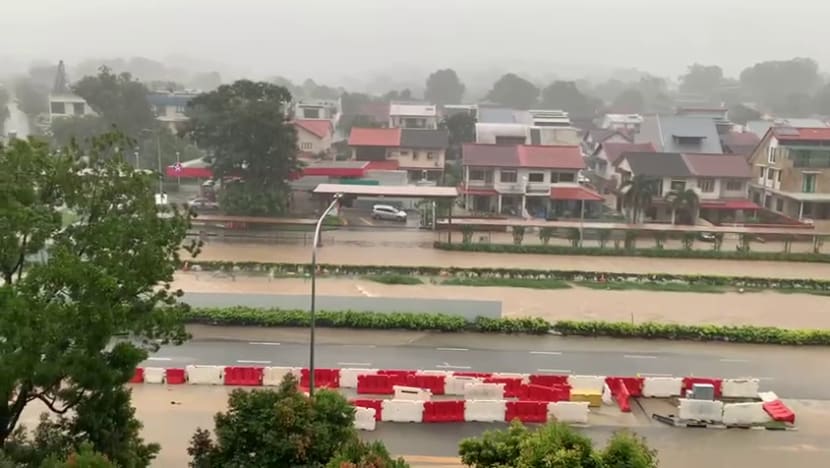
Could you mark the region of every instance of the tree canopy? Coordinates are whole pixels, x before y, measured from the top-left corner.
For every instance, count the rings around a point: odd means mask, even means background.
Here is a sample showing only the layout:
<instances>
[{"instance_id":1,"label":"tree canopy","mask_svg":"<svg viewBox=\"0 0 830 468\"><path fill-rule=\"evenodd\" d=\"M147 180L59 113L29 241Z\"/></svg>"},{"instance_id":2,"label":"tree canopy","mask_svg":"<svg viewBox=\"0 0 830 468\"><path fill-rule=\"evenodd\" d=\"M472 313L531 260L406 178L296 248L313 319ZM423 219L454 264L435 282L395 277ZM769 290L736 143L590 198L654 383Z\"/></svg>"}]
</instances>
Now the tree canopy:
<instances>
[{"instance_id":1,"label":"tree canopy","mask_svg":"<svg viewBox=\"0 0 830 468\"><path fill-rule=\"evenodd\" d=\"M613 111L619 113L641 113L645 111L645 99L641 91L635 88L627 88L615 97L611 106Z\"/></svg>"},{"instance_id":2,"label":"tree canopy","mask_svg":"<svg viewBox=\"0 0 830 468\"><path fill-rule=\"evenodd\" d=\"M804 100L820 86L822 81L818 69L818 65L813 59L805 58L795 58L787 61L772 61L760 62L742 71L740 75L740 84L752 98L764 104L777 112L785 112L799 111L804 104Z\"/></svg>"},{"instance_id":3,"label":"tree canopy","mask_svg":"<svg viewBox=\"0 0 830 468\"><path fill-rule=\"evenodd\" d=\"M724 81L724 76L722 68L716 65L704 65L696 63L689 66L686 73L680 77L680 91L688 93L692 93L707 96L711 96L718 91Z\"/></svg>"},{"instance_id":4,"label":"tree canopy","mask_svg":"<svg viewBox=\"0 0 830 468\"><path fill-rule=\"evenodd\" d=\"M541 99L541 107L548 109L557 109L567 111L572 117L583 118L589 118L595 116L602 106L602 101L594 97L586 95L578 89L575 82L571 81L555 81L542 90Z\"/></svg>"},{"instance_id":5,"label":"tree canopy","mask_svg":"<svg viewBox=\"0 0 830 468\"><path fill-rule=\"evenodd\" d=\"M288 179L298 168L296 131L288 121L285 107L291 102L291 95L285 88L268 83L241 80L229 85L223 85L214 91L199 95L190 102L187 112L190 118L187 132L199 147L207 151L213 158L212 167L214 176L223 181L223 189L220 195L220 202L227 213L249 215L278 215L286 212L289 192Z\"/></svg>"},{"instance_id":6,"label":"tree canopy","mask_svg":"<svg viewBox=\"0 0 830 468\"><path fill-rule=\"evenodd\" d=\"M160 213L153 194L154 177L134 170L124 161L121 149L130 147L129 140L115 133L96 137L87 148L71 145L52 153L45 143L34 140L16 140L8 147L0 149L0 243L0 273L4 282L0 288L0 363L0 446L11 439L24 409L36 400L58 415L72 411L74 417L61 426L73 442L86 441L112 458L116 453L144 453L137 458L151 458L154 452L129 434L137 434L127 396L121 388L132 376L137 364L146 358L146 351L166 342L180 342L187 337L180 319L186 306L178 302L180 292L169 289L189 224L189 218L176 212ZM113 342L115 334L126 334L130 339ZM62 220L68 213L77 220L69 225ZM195 254L198 246L189 243L186 248Z\"/></svg>"},{"instance_id":7,"label":"tree canopy","mask_svg":"<svg viewBox=\"0 0 830 468\"><path fill-rule=\"evenodd\" d=\"M528 109L537 103L539 95L539 88L532 83L512 73L509 73L504 75L495 82L492 89L488 92L487 99L497 104L518 109Z\"/></svg>"},{"instance_id":8,"label":"tree canopy","mask_svg":"<svg viewBox=\"0 0 830 468\"><path fill-rule=\"evenodd\" d=\"M427 79L424 97L429 102L438 105L457 104L461 103L466 88L453 69L443 69L433 72Z\"/></svg>"},{"instance_id":9,"label":"tree canopy","mask_svg":"<svg viewBox=\"0 0 830 468\"><path fill-rule=\"evenodd\" d=\"M289 374L276 390L236 390L229 396L227 412L215 414L215 442L208 431L199 428L194 435L188 452L192 459L190 466L194 468L225 468L254 466L264 468L279 468L293 466L319 466L367 468L404 468L408 466L400 460L392 460L382 445L361 443L353 426L355 410L344 397L335 392L324 390L315 392L312 398L299 392L296 379Z\"/></svg>"},{"instance_id":10,"label":"tree canopy","mask_svg":"<svg viewBox=\"0 0 830 468\"><path fill-rule=\"evenodd\" d=\"M147 99L148 90L144 84L136 80L128 73L115 74L108 68L102 65L97 76L85 76L73 86L74 93L85 99L90 106L104 121L106 126L114 126L130 137L134 138L138 137L141 131L155 127L155 116Z\"/></svg>"}]
</instances>

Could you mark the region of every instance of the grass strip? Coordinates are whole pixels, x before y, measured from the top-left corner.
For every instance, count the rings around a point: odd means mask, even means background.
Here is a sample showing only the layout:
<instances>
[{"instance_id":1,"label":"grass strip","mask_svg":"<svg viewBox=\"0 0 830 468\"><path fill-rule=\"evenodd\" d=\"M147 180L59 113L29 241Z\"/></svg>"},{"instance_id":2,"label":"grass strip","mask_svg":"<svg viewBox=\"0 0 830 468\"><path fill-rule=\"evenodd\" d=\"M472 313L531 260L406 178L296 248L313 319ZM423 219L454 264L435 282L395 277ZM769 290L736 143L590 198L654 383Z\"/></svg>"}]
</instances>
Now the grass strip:
<instances>
[{"instance_id":1,"label":"grass strip","mask_svg":"<svg viewBox=\"0 0 830 468\"><path fill-rule=\"evenodd\" d=\"M602 283L598 282L582 281L573 283L578 286L595 290L611 290L615 291L638 290L665 292L715 293L724 293L728 291L723 287L713 285L699 284L669 283L650 283L628 282L606 282Z\"/></svg>"},{"instance_id":2,"label":"grass strip","mask_svg":"<svg viewBox=\"0 0 830 468\"><path fill-rule=\"evenodd\" d=\"M376 275L366 275L361 278L365 280L388 285L419 285L424 283L419 277L409 275L393 274L378 274Z\"/></svg>"},{"instance_id":3,"label":"grass strip","mask_svg":"<svg viewBox=\"0 0 830 468\"><path fill-rule=\"evenodd\" d=\"M551 290L554 289L567 289L572 287L566 281L554 279L530 279L508 278L493 278L479 277L477 278L452 278L444 280L439 284L450 286L490 287L510 287Z\"/></svg>"}]
</instances>

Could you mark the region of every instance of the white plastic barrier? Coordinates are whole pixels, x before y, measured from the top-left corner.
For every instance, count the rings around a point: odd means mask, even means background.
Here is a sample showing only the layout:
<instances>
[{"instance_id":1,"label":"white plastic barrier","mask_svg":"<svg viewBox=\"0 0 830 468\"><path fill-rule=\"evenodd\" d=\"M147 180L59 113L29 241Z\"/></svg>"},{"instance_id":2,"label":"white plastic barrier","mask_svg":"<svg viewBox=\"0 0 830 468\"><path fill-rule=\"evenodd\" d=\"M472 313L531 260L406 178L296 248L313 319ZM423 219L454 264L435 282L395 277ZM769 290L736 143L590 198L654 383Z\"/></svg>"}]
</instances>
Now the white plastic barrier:
<instances>
[{"instance_id":1,"label":"white plastic barrier","mask_svg":"<svg viewBox=\"0 0 830 468\"><path fill-rule=\"evenodd\" d=\"M494 378L518 378L522 379L522 383L528 383L529 379L529 374L504 372L502 373L494 373L492 374Z\"/></svg>"},{"instance_id":2,"label":"white plastic barrier","mask_svg":"<svg viewBox=\"0 0 830 468\"><path fill-rule=\"evenodd\" d=\"M775 393L771 391L767 391L765 392L759 392L757 396L757 397L761 399L762 402L770 402L774 401L779 400L779 398L776 393ZM146 369L145 371L145 381L146 379Z\"/></svg>"},{"instance_id":3,"label":"white plastic barrier","mask_svg":"<svg viewBox=\"0 0 830 468\"><path fill-rule=\"evenodd\" d=\"M164 368L154 367L145 367L144 370L144 383L152 383L159 384L164 383L166 374L166 370Z\"/></svg>"},{"instance_id":4,"label":"white plastic barrier","mask_svg":"<svg viewBox=\"0 0 830 468\"><path fill-rule=\"evenodd\" d=\"M416 387L401 386L395 385L393 387L395 400L414 400L427 401L431 400L432 394L430 390Z\"/></svg>"},{"instance_id":5,"label":"white plastic barrier","mask_svg":"<svg viewBox=\"0 0 830 468\"><path fill-rule=\"evenodd\" d=\"M391 400L383 400L381 415L382 421L397 422L422 422L423 418L424 401L410 400Z\"/></svg>"},{"instance_id":6,"label":"white plastic barrier","mask_svg":"<svg viewBox=\"0 0 830 468\"><path fill-rule=\"evenodd\" d=\"M605 376L580 375L568 375L568 384L571 386L572 390L579 390L596 392L601 393L603 390L605 383Z\"/></svg>"},{"instance_id":7,"label":"white plastic barrier","mask_svg":"<svg viewBox=\"0 0 830 468\"><path fill-rule=\"evenodd\" d=\"M477 383L482 383L483 379L475 377L461 376L448 376L445 380L445 395L464 395L465 387L466 384Z\"/></svg>"},{"instance_id":8,"label":"white plastic barrier","mask_svg":"<svg viewBox=\"0 0 830 468\"><path fill-rule=\"evenodd\" d=\"M717 422L721 422L723 418L723 403L720 401L698 400L690 399L680 399L679 403L678 417L683 420L693 420Z\"/></svg>"},{"instance_id":9,"label":"white plastic barrier","mask_svg":"<svg viewBox=\"0 0 830 468\"><path fill-rule=\"evenodd\" d=\"M609 386L606 384L604 384L603 387L601 398L604 405L609 406L614 405L615 401L612 393Z\"/></svg>"},{"instance_id":10,"label":"white plastic barrier","mask_svg":"<svg viewBox=\"0 0 830 468\"><path fill-rule=\"evenodd\" d=\"M421 375L433 375L448 376L452 375L452 373L448 371L436 370L417 370L416 374Z\"/></svg>"},{"instance_id":11,"label":"white plastic barrier","mask_svg":"<svg viewBox=\"0 0 830 468\"><path fill-rule=\"evenodd\" d=\"M378 373L378 369L342 368L344 369L340 369L340 388L357 388L357 377L360 375L373 375Z\"/></svg>"},{"instance_id":12,"label":"white plastic barrier","mask_svg":"<svg viewBox=\"0 0 830 468\"><path fill-rule=\"evenodd\" d=\"M681 395L683 380L682 378L666 377L647 377L644 379L643 394L644 397L654 397L663 398Z\"/></svg>"},{"instance_id":13,"label":"white plastic barrier","mask_svg":"<svg viewBox=\"0 0 830 468\"><path fill-rule=\"evenodd\" d=\"M499 400L504 398L504 390L505 384L501 383L467 383L464 388L464 399L467 400L479 399L486 400Z\"/></svg>"},{"instance_id":14,"label":"white plastic barrier","mask_svg":"<svg viewBox=\"0 0 830 468\"><path fill-rule=\"evenodd\" d=\"M504 422L506 414L506 401L502 400L465 400L464 418L466 422Z\"/></svg>"},{"instance_id":15,"label":"white plastic barrier","mask_svg":"<svg viewBox=\"0 0 830 468\"><path fill-rule=\"evenodd\" d=\"M374 408L356 407L355 410L355 420L354 425L357 430L374 431L376 428L376 418L375 420L376 411Z\"/></svg>"},{"instance_id":16,"label":"white plastic barrier","mask_svg":"<svg viewBox=\"0 0 830 468\"><path fill-rule=\"evenodd\" d=\"M263 375L263 386L279 386L282 382L285 376L292 373L299 382L301 376L301 369L293 367L265 367Z\"/></svg>"},{"instance_id":17,"label":"white plastic barrier","mask_svg":"<svg viewBox=\"0 0 830 468\"><path fill-rule=\"evenodd\" d=\"M741 403L725 404L723 407L723 423L730 425L742 425L763 424L772 420L764 409L762 402L754 402L752 403Z\"/></svg>"},{"instance_id":18,"label":"white plastic barrier","mask_svg":"<svg viewBox=\"0 0 830 468\"><path fill-rule=\"evenodd\" d=\"M746 378L744 379L724 379L722 382L722 394L724 397L743 398L757 398L759 387L759 379Z\"/></svg>"},{"instance_id":19,"label":"white plastic barrier","mask_svg":"<svg viewBox=\"0 0 830 468\"><path fill-rule=\"evenodd\" d=\"M222 385L223 381L224 366L187 365L185 370L188 383L195 384Z\"/></svg>"},{"instance_id":20,"label":"white plastic barrier","mask_svg":"<svg viewBox=\"0 0 830 468\"><path fill-rule=\"evenodd\" d=\"M587 424L589 411L589 402L579 402L561 401L548 403L548 420L552 418L558 421L566 423L572 423Z\"/></svg>"}]
</instances>

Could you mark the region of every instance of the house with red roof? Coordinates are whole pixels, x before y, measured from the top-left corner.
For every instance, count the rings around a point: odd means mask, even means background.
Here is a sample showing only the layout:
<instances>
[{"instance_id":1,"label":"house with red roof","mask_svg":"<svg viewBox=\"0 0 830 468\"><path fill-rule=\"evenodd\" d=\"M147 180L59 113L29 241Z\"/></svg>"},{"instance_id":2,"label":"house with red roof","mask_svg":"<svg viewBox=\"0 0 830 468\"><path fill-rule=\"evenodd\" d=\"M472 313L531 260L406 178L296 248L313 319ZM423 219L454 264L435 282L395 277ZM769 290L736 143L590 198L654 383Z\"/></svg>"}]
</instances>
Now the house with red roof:
<instances>
[{"instance_id":1,"label":"house with red roof","mask_svg":"<svg viewBox=\"0 0 830 468\"><path fill-rule=\"evenodd\" d=\"M615 176L616 172L614 164L620 157L623 154L627 152L657 152L651 142L644 143L614 142L609 141L599 145L589 157L590 168L595 179L595 184L602 190L613 189L616 185Z\"/></svg>"},{"instance_id":2,"label":"house with red roof","mask_svg":"<svg viewBox=\"0 0 830 468\"><path fill-rule=\"evenodd\" d=\"M407 171L408 179L411 183L422 180L439 181L444 171L446 152L449 145L449 135L447 130L443 129L381 128L361 128L357 127L351 129L348 143L352 150L352 159L359 161L386 161L388 165L395 165L398 169Z\"/></svg>"},{"instance_id":3,"label":"house with red roof","mask_svg":"<svg viewBox=\"0 0 830 468\"><path fill-rule=\"evenodd\" d=\"M315 119L297 119L292 122L296 130L298 148L301 154L306 156L317 155L327 155L331 152L334 129L331 120Z\"/></svg>"},{"instance_id":4,"label":"house with red roof","mask_svg":"<svg viewBox=\"0 0 830 468\"><path fill-rule=\"evenodd\" d=\"M547 218L554 217L579 217L581 211L587 212L600 209L596 204L604 201L603 197L589 188L578 184L579 171L586 168L579 145L559 145L553 146L466 144L462 148L462 166L463 180L461 186L465 207L472 211Z\"/></svg>"},{"instance_id":5,"label":"house with red roof","mask_svg":"<svg viewBox=\"0 0 830 468\"><path fill-rule=\"evenodd\" d=\"M819 227L830 228L830 128L784 127L772 126L766 133L749 157L753 173L750 188L752 199L766 208L789 217L804 221L813 222Z\"/></svg>"}]
</instances>

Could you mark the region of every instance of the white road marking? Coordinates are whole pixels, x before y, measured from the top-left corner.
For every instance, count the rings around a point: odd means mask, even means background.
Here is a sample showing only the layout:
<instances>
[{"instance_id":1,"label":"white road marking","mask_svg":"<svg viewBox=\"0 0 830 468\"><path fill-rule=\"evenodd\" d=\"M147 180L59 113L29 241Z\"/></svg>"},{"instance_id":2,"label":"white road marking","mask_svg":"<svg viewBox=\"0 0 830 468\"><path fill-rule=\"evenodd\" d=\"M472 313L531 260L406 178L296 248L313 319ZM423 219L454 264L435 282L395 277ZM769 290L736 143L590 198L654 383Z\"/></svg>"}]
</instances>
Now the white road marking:
<instances>
[{"instance_id":1,"label":"white road marking","mask_svg":"<svg viewBox=\"0 0 830 468\"><path fill-rule=\"evenodd\" d=\"M657 357L656 356L646 355L632 355L627 354L623 355L624 358L635 359L657 359Z\"/></svg>"},{"instance_id":2,"label":"white road marking","mask_svg":"<svg viewBox=\"0 0 830 468\"><path fill-rule=\"evenodd\" d=\"M367 367L371 366L371 363L359 362L338 362L337 364L341 366L350 366L363 367Z\"/></svg>"},{"instance_id":3,"label":"white road marking","mask_svg":"<svg viewBox=\"0 0 830 468\"><path fill-rule=\"evenodd\" d=\"M356 285L356 288L363 296L368 297L373 297L375 296L366 290L366 289L359 285Z\"/></svg>"},{"instance_id":4,"label":"white road marking","mask_svg":"<svg viewBox=\"0 0 830 468\"><path fill-rule=\"evenodd\" d=\"M363 224L368 225L373 225L373 223L367 219L363 217L360 217L359 219Z\"/></svg>"},{"instance_id":5,"label":"white road marking","mask_svg":"<svg viewBox=\"0 0 830 468\"><path fill-rule=\"evenodd\" d=\"M280 346L280 343L276 342L250 342L247 344L252 345L256 345L275 346Z\"/></svg>"},{"instance_id":6,"label":"white road marking","mask_svg":"<svg viewBox=\"0 0 830 468\"><path fill-rule=\"evenodd\" d=\"M363 348L376 348L376 345L369 345L351 344L345 344L340 346L344 347Z\"/></svg>"},{"instance_id":7,"label":"white road marking","mask_svg":"<svg viewBox=\"0 0 830 468\"><path fill-rule=\"evenodd\" d=\"M173 359L169 357L148 357L147 360L150 361L170 361Z\"/></svg>"},{"instance_id":8,"label":"white road marking","mask_svg":"<svg viewBox=\"0 0 830 468\"><path fill-rule=\"evenodd\" d=\"M262 360L238 360L235 362L245 364L270 364L271 362L272 361Z\"/></svg>"},{"instance_id":9,"label":"white road marking","mask_svg":"<svg viewBox=\"0 0 830 468\"><path fill-rule=\"evenodd\" d=\"M737 359L723 358L725 359L720 359L720 362L729 363L746 363L751 361L744 359Z\"/></svg>"},{"instance_id":10,"label":"white road marking","mask_svg":"<svg viewBox=\"0 0 830 468\"><path fill-rule=\"evenodd\" d=\"M673 377L673 375L672 374L662 373L637 373L638 376L649 377Z\"/></svg>"},{"instance_id":11,"label":"white road marking","mask_svg":"<svg viewBox=\"0 0 830 468\"><path fill-rule=\"evenodd\" d=\"M530 351L529 353L533 355L562 355L562 352L548 351Z\"/></svg>"},{"instance_id":12,"label":"white road marking","mask_svg":"<svg viewBox=\"0 0 830 468\"><path fill-rule=\"evenodd\" d=\"M461 348L443 347L439 347L435 349L439 351L469 351L469 349L465 348Z\"/></svg>"},{"instance_id":13,"label":"white road marking","mask_svg":"<svg viewBox=\"0 0 830 468\"><path fill-rule=\"evenodd\" d=\"M572 373L572 370L558 369L545 369L541 368L536 370L539 372L549 373L560 374L568 374Z\"/></svg>"},{"instance_id":14,"label":"white road marking","mask_svg":"<svg viewBox=\"0 0 830 468\"><path fill-rule=\"evenodd\" d=\"M450 365L449 363L445 362L441 364L434 366L438 369L451 369L464 370L468 370L472 368L469 366L462 366Z\"/></svg>"},{"instance_id":15,"label":"white road marking","mask_svg":"<svg viewBox=\"0 0 830 468\"><path fill-rule=\"evenodd\" d=\"M763 381L770 381L775 380L774 378L770 377L759 377L758 380Z\"/></svg>"}]
</instances>

